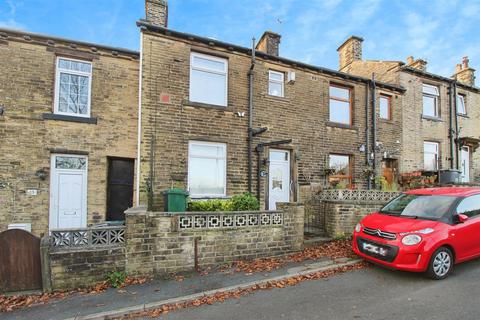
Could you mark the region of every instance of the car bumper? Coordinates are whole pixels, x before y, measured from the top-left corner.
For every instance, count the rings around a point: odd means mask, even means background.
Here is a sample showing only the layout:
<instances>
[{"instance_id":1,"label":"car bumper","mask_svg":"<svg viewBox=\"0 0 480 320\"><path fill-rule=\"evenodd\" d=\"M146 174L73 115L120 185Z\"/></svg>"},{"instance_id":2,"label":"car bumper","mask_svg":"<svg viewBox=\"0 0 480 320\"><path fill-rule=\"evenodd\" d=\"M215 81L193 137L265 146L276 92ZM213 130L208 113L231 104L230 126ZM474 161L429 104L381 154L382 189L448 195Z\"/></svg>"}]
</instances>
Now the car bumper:
<instances>
[{"instance_id":1,"label":"car bumper","mask_svg":"<svg viewBox=\"0 0 480 320\"><path fill-rule=\"evenodd\" d=\"M429 255L424 249L422 242L420 244L411 246L406 246L401 243L399 239L395 240L386 240L381 238L370 236L365 234L355 233L353 239L353 250L358 256L368 261L390 268L400 270L415 272L423 272L427 270L429 259ZM363 243L369 243L385 249L388 253L385 257L362 249Z\"/></svg>"}]
</instances>

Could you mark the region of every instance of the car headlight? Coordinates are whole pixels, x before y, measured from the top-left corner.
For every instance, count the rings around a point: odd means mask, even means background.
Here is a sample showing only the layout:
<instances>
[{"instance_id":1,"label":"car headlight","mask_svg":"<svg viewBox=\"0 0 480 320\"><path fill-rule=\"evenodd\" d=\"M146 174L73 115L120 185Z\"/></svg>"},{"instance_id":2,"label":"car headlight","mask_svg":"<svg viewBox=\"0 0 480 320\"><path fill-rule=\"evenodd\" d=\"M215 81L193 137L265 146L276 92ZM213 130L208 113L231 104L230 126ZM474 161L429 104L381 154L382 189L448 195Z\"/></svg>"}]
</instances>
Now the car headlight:
<instances>
[{"instance_id":1,"label":"car headlight","mask_svg":"<svg viewBox=\"0 0 480 320\"><path fill-rule=\"evenodd\" d=\"M357 233L361 231L362 225L359 223L357 223L355 227L355 232L357 232Z\"/></svg>"},{"instance_id":2,"label":"car headlight","mask_svg":"<svg viewBox=\"0 0 480 320\"><path fill-rule=\"evenodd\" d=\"M408 246L413 245L415 245L421 242L422 239L421 236L420 236L416 234L411 234L402 238L402 242L403 244Z\"/></svg>"}]
</instances>

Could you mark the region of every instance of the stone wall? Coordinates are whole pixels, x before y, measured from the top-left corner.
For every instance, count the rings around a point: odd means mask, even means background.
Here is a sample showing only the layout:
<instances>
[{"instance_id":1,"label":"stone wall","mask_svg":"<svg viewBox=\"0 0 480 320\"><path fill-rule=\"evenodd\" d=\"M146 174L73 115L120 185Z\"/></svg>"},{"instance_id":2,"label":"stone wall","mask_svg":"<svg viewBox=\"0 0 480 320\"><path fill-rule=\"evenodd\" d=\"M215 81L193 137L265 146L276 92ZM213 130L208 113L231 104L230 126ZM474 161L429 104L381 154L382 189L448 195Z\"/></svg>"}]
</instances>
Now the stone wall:
<instances>
[{"instance_id":1,"label":"stone wall","mask_svg":"<svg viewBox=\"0 0 480 320\"><path fill-rule=\"evenodd\" d=\"M190 271L194 269L196 260L200 268L212 265L226 263L242 259L250 259L277 255L289 252L301 250L303 245L303 224L304 210L303 206L294 204L283 204L278 206L282 211L238 212L181 213L176 215L160 212L148 212L144 209L135 209L127 211L126 216L127 234L127 272L131 274L144 275L156 275L174 272ZM182 219L194 219L192 225L182 221ZM233 219L230 223L228 218Z\"/></svg>"}]
</instances>

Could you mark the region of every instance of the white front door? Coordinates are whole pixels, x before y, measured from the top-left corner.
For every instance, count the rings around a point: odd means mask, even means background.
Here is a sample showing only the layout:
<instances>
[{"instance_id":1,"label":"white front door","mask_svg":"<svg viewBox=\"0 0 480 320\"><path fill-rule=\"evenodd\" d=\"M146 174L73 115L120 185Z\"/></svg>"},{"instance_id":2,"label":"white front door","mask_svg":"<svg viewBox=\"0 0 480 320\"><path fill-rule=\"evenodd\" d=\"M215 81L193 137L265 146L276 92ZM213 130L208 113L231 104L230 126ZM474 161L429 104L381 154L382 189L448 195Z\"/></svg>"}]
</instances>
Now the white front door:
<instances>
[{"instance_id":1,"label":"white front door","mask_svg":"<svg viewBox=\"0 0 480 320\"><path fill-rule=\"evenodd\" d=\"M49 229L80 228L86 227L87 221L87 157L75 155L61 155L57 154L52 156L51 163L50 201L50 224Z\"/></svg>"},{"instance_id":2,"label":"white front door","mask_svg":"<svg viewBox=\"0 0 480 320\"><path fill-rule=\"evenodd\" d=\"M465 182L468 183L469 181L470 174L469 170L470 166L469 161L470 163L470 154L468 145L461 148L461 158L460 156L461 162L461 182Z\"/></svg>"},{"instance_id":3,"label":"white front door","mask_svg":"<svg viewBox=\"0 0 480 320\"><path fill-rule=\"evenodd\" d=\"M282 150L270 150L269 157L269 203L268 210L276 210L276 202L290 202L290 152Z\"/></svg>"}]
</instances>

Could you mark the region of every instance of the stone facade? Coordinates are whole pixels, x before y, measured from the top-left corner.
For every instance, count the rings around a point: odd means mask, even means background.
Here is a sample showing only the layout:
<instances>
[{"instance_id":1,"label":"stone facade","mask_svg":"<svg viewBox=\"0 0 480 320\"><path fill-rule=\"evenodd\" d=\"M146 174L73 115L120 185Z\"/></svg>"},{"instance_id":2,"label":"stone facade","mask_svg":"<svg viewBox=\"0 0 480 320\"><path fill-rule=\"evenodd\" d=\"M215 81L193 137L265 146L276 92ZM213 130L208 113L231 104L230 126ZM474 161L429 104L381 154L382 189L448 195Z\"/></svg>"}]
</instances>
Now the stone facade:
<instances>
[{"instance_id":1,"label":"stone facade","mask_svg":"<svg viewBox=\"0 0 480 320\"><path fill-rule=\"evenodd\" d=\"M153 191L153 209L162 208L161 191L172 186L187 188L188 180L188 141L193 140L227 143L227 196L248 191L248 160L247 148L248 126L248 75L251 64L249 49L183 34L170 30L141 23L142 28L142 88L140 201L147 203L148 191ZM370 79L350 76L268 55L258 51L254 68L253 107L253 128L267 128L266 132L254 137L253 144L254 149L259 143L291 139L291 143L275 148L291 150L291 189L290 202L298 199L299 185L326 182L325 170L328 166L328 154L333 153L350 155L353 172L353 183L360 188L365 188L367 183L363 172L367 161L365 151L358 151L366 142L367 123L371 129L371 116L367 117L367 109L371 108ZM228 107L221 107L189 101L190 58L192 51L228 59ZM352 89L353 123L350 127L329 122L329 84L337 84L346 86ZM400 103L403 90L396 86L378 84L376 94L385 93L392 97L394 120L379 124L379 136L385 135L384 146L390 149L398 148L399 130L401 122ZM289 72L296 72L296 81L284 82L284 98L268 95L268 70L283 72L286 78ZM265 205L268 189L268 177L260 177L260 201ZM257 189L257 153L253 153L253 194ZM268 169L268 148L260 156L261 169ZM374 144L368 136L370 148Z\"/></svg>"},{"instance_id":2,"label":"stone facade","mask_svg":"<svg viewBox=\"0 0 480 320\"><path fill-rule=\"evenodd\" d=\"M88 156L87 224L105 221L107 192L106 187L108 157L135 158L137 145L138 75L138 53L55 38L0 29L0 105L4 111L0 118L0 135L2 139L0 158L0 231L6 230L10 223L30 223L34 234L39 235L49 232L50 183L49 172L51 155L55 153L79 154ZM92 62L91 117L79 119L52 119L54 100L56 57L68 57ZM36 195L32 195L26 190L36 190ZM43 173L44 177L40 178L38 173Z\"/></svg>"}]
</instances>

